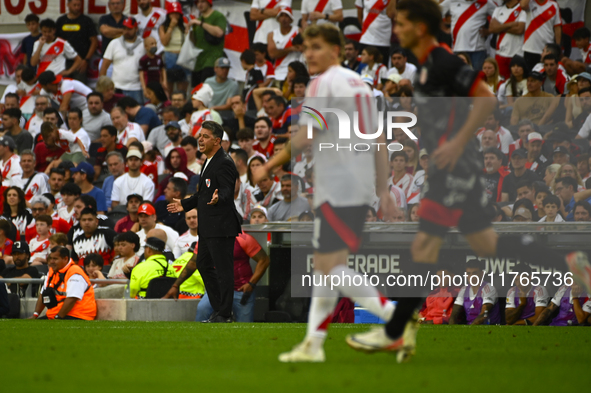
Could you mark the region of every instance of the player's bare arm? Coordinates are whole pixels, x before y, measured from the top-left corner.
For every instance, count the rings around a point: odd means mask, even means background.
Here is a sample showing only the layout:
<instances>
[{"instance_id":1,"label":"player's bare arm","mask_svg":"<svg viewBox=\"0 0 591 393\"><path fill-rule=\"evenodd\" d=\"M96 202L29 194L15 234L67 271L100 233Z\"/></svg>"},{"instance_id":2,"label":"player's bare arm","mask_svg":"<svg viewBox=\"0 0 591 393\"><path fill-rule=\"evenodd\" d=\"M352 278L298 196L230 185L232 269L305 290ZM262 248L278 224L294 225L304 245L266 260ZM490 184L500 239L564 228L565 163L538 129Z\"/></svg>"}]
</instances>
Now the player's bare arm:
<instances>
[{"instance_id":1,"label":"player's bare arm","mask_svg":"<svg viewBox=\"0 0 591 393\"><path fill-rule=\"evenodd\" d=\"M550 303L548 307L543 310L535 321L533 325L538 326L546 321L550 316L557 308L557 307L554 303Z\"/></svg>"},{"instance_id":2,"label":"player's bare arm","mask_svg":"<svg viewBox=\"0 0 591 393\"><path fill-rule=\"evenodd\" d=\"M463 310L463 306L457 305L454 304L454 305L452 309L452 313L449 320L448 324L451 325L457 324L457 319L459 315L459 313Z\"/></svg>"},{"instance_id":3,"label":"player's bare arm","mask_svg":"<svg viewBox=\"0 0 591 393\"><path fill-rule=\"evenodd\" d=\"M488 311L489 313L492 312L493 306L493 304L487 303L482 306L481 312L472 323L472 325L480 325L484 323L485 323L485 312Z\"/></svg>"}]
</instances>

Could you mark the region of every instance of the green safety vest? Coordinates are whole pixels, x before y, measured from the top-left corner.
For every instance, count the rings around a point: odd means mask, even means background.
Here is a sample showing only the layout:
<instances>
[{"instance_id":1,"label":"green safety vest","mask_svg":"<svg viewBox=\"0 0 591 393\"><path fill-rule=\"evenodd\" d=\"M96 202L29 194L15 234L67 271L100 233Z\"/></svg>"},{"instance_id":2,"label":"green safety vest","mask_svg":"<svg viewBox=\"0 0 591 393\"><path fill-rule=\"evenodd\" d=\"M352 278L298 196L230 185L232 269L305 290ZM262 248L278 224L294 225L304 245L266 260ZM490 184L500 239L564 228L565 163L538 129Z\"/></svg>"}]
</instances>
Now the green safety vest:
<instances>
[{"instance_id":1,"label":"green safety vest","mask_svg":"<svg viewBox=\"0 0 591 393\"><path fill-rule=\"evenodd\" d=\"M179 295L183 295L187 297L192 297L197 298L202 297L205 293L205 287L200 272L197 270L195 270L191 277L184 281L179 290L180 291ZM181 273L187 264L194 255L192 251L188 251L183 254L177 259L174 262L172 266L178 277L180 277Z\"/></svg>"},{"instance_id":2,"label":"green safety vest","mask_svg":"<svg viewBox=\"0 0 591 393\"><path fill-rule=\"evenodd\" d=\"M155 278L164 276L164 268L169 264L165 256L161 254L157 254L150 257L144 261L136 265L132 270L130 282L130 295L133 299L137 296L143 299L146 295L146 290L150 281ZM166 271L166 277L177 277L176 270L170 265Z\"/></svg>"}]
</instances>

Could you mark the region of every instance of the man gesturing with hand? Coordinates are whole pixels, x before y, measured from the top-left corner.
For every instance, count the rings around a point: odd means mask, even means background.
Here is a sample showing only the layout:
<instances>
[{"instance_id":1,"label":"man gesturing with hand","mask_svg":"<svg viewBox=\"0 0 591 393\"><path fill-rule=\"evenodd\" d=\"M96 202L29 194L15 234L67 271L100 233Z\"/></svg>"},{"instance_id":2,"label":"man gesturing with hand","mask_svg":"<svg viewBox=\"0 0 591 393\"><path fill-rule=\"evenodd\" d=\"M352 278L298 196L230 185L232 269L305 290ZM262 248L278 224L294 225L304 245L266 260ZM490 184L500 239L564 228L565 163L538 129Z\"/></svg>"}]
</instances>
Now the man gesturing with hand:
<instances>
[{"instance_id":1,"label":"man gesturing with hand","mask_svg":"<svg viewBox=\"0 0 591 393\"><path fill-rule=\"evenodd\" d=\"M233 263L233 253L235 238L241 231L242 220L235 207L234 200L234 186L239 175L233 160L221 147L223 129L219 124L212 121L204 121L198 140L200 151L206 155L207 159L201 171L198 192L190 198L182 200L175 199L168 207L169 212L176 213L197 208L199 224L198 228L199 242L198 251L189 262L165 298L177 297L180 285L197 269L200 271L214 312L207 322L231 322L234 278Z\"/></svg>"}]
</instances>

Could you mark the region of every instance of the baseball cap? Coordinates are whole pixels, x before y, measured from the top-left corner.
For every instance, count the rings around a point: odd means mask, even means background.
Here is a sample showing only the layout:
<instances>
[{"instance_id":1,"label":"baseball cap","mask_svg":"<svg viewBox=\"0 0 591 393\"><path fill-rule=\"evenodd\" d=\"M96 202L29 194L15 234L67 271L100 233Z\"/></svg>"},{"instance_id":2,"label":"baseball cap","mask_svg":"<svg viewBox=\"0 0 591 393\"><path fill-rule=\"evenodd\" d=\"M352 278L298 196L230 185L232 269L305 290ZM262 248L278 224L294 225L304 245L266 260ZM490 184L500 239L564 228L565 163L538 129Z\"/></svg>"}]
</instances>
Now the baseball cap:
<instances>
[{"instance_id":1,"label":"baseball cap","mask_svg":"<svg viewBox=\"0 0 591 393\"><path fill-rule=\"evenodd\" d=\"M429 154L425 148L424 148L419 151L419 158L420 158L426 155L428 156Z\"/></svg>"},{"instance_id":2,"label":"baseball cap","mask_svg":"<svg viewBox=\"0 0 591 393\"><path fill-rule=\"evenodd\" d=\"M138 23L136 19L133 17L129 16L124 20L122 26L131 29L136 28L138 27Z\"/></svg>"},{"instance_id":3,"label":"baseball cap","mask_svg":"<svg viewBox=\"0 0 591 393\"><path fill-rule=\"evenodd\" d=\"M537 71L533 71L529 74L528 78L529 77L536 79L540 81L542 81L545 79L545 75L542 73Z\"/></svg>"},{"instance_id":4,"label":"baseball cap","mask_svg":"<svg viewBox=\"0 0 591 393\"><path fill-rule=\"evenodd\" d=\"M143 196L139 194L135 193L131 194L129 194L126 199L128 203L131 199L135 198L141 201L143 200Z\"/></svg>"},{"instance_id":5,"label":"baseball cap","mask_svg":"<svg viewBox=\"0 0 591 393\"><path fill-rule=\"evenodd\" d=\"M293 21L294 19L292 9L291 7L281 7L276 17L278 19L281 14L285 14L288 15Z\"/></svg>"},{"instance_id":6,"label":"baseball cap","mask_svg":"<svg viewBox=\"0 0 591 393\"><path fill-rule=\"evenodd\" d=\"M403 79L399 74L393 73L387 77L387 81L388 80L397 84Z\"/></svg>"},{"instance_id":7,"label":"baseball cap","mask_svg":"<svg viewBox=\"0 0 591 393\"><path fill-rule=\"evenodd\" d=\"M0 145L2 146L9 147L14 151L16 148L16 144L12 137L8 136L9 135L5 135L1 137L0 138Z\"/></svg>"},{"instance_id":8,"label":"baseball cap","mask_svg":"<svg viewBox=\"0 0 591 393\"><path fill-rule=\"evenodd\" d=\"M553 154L554 154L560 153L569 155L569 151L565 148L567 147L561 146L559 146L554 149Z\"/></svg>"},{"instance_id":9,"label":"baseball cap","mask_svg":"<svg viewBox=\"0 0 591 393\"><path fill-rule=\"evenodd\" d=\"M553 142L557 142L570 141L570 137L569 137L568 133L560 131L553 131L550 135L547 140Z\"/></svg>"},{"instance_id":10,"label":"baseball cap","mask_svg":"<svg viewBox=\"0 0 591 393\"><path fill-rule=\"evenodd\" d=\"M129 150L126 156L126 160L127 159L131 157L135 157L141 160L142 159L142 155L140 151L136 149L131 149L133 150Z\"/></svg>"},{"instance_id":11,"label":"baseball cap","mask_svg":"<svg viewBox=\"0 0 591 393\"><path fill-rule=\"evenodd\" d=\"M525 149L520 148L515 150L514 150L511 156L511 158L515 156L517 156L523 158L527 158L527 153Z\"/></svg>"},{"instance_id":12,"label":"baseball cap","mask_svg":"<svg viewBox=\"0 0 591 393\"><path fill-rule=\"evenodd\" d=\"M178 129L179 130L181 129L180 124L176 121L170 121L167 125L166 123L165 129L172 128Z\"/></svg>"},{"instance_id":13,"label":"baseball cap","mask_svg":"<svg viewBox=\"0 0 591 393\"><path fill-rule=\"evenodd\" d=\"M29 247L27 243L23 241L17 241L19 242L15 242L12 247L12 253L17 253L30 254L30 250Z\"/></svg>"},{"instance_id":14,"label":"baseball cap","mask_svg":"<svg viewBox=\"0 0 591 393\"><path fill-rule=\"evenodd\" d=\"M581 78L589 80L591 83L591 74L587 72L583 72L577 75L576 78L577 80Z\"/></svg>"},{"instance_id":15,"label":"baseball cap","mask_svg":"<svg viewBox=\"0 0 591 393\"><path fill-rule=\"evenodd\" d=\"M257 205L252 209L251 214L251 215L255 212L257 211L262 213L266 218L267 216L267 209L264 207L260 205Z\"/></svg>"},{"instance_id":16,"label":"baseball cap","mask_svg":"<svg viewBox=\"0 0 591 393\"><path fill-rule=\"evenodd\" d=\"M532 216L531 211L524 207L521 207L517 209L513 217L520 216L528 220L532 220Z\"/></svg>"},{"instance_id":17,"label":"baseball cap","mask_svg":"<svg viewBox=\"0 0 591 393\"><path fill-rule=\"evenodd\" d=\"M226 57L219 57L215 62L214 66L217 67L226 68L230 68L231 66L230 60Z\"/></svg>"},{"instance_id":18,"label":"baseball cap","mask_svg":"<svg viewBox=\"0 0 591 393\"><path fill-rule=\"evenodd\" d=\"M209 103L210 104L213 97L213 90L210 85L206 84L203 84L201 88L193 94L192 99L201 101L205 107L209 107Z\"/></svg>"},{"instance_id":19,"label":"baseball cap","mask_svg":"<svg viewBox=\"0 0 591 393\"><path fill-rule=\"evenodd\" d=\"M528 142L537 141L537 140L542 141L543 141L543 139L540 133L536 132L531 132L533 133L528 134L527 139Z\"/></svg>"},{"instance_id":20,"label":"baseball cap","mask_svg":"<svg viewBox=\"0 0 591 393\"><path fill-rule=\"evenodd\" d=\"M72 174L73 173L77 173L78 172L93 175L95 174L94 166L89 163L83 161L79 163L76 167L71 169Z\"/></svg>"},{"instance_id":21,"label":"baseball cap","mask_svg":"<svg viewBox=\"0 0 591 393\"><path fill-rule=\"evenodd\" d=\"M188 177L187 176L187 175L182 172L176 172L173 176L173 177L178 178L184 179L185 181L189 181Z\"/></svg>"},{"instance_id":22,"label":"baseball cap","mask_svg":"<svg viewBox=\"0 0 591 393\"><path fill-rule=\"evenodd\" d=\"M222 141L226 141L230 142L230 139L228 134L224 131Z\"/></svg>"},{"instance_id":23,"label":"baseball cap","mask_svg":"<svg viewBox=\"0 0 591 393\"><path fill-rule=\"evenodd\" d=\"M145 203L141 205L138 210L138 214L146 214L149 216L155 215L156 213L154 208L151 204Z\"/></svg>"},{"instance_id":24,"label":"baseball cap","mask_svg":"<svg viewBox=\"0 0 591 393\"><path fill-rule=\"evenodd\" d=\"M57 84L62 81L62 76L60 75L55 75L53 71L45 71L39 75L38 81L40 85Z\"/></svg>"},{"instance_id":25,"label":"baseball cap","mask_svg":"<svg viewBox=\"0 0 591 393\"><path fill-rule=\"evenodd\" d=\"M163 252L165 248L166 244L164 241L155 237L150 237L146 239L145 247L147 247L159 252Z\"/></svg>"},{"instance_id":26,"label":"baseball cap","mask_svg":"<svg viewBox=\"0 0 591 393\"><path fill-rule=\"evenodd\" d=\"M180 3L176 1L170 1L166 2L166 10L167 14L176 13L178 13L183 14L182 7Z\"/></svg>"}]
</instances>

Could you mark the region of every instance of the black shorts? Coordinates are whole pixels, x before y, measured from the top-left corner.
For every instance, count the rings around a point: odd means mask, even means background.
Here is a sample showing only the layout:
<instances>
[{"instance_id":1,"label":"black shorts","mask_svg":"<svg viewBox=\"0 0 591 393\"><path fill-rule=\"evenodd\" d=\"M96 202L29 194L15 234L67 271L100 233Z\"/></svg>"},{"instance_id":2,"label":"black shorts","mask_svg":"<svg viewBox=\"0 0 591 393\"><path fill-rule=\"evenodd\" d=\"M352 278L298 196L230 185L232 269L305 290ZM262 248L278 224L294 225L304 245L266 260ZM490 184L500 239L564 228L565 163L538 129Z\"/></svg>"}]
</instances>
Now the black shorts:
<instances>
[{"instance_id":1,"label":"black shorts","mask_svg":"<svg viewBox=\"0 0 591 393\"><path fill-rule=\"evenodd\" d=\"M420 218L419 225L419 230L435 236L443 237L450 227L458 227L461 233L466 234L478 232L491 226L491 215L486 209L488 199L485 189L484 179L480 170L480 165L471 166L464 162L458 164L451 173L446 170L438 170L433 165L429 167L429 174L423 188L424 193L420 203L418 214Z\"/></svg>"},{"instance_id":2,"label":"black shorts","mask_svg":"<svg viewBox=\"0 0 591 393\"><path fill-rule=\"evenodd\" d=\"M327 202L316 209L316 217L314 222L313 243L314 250L324 253L332 252L348 248L350 252L357 252L361 244L363 228L365 223L366 216L369 209L368 205L334 208Z\"/></svg>"}]
</instances>

